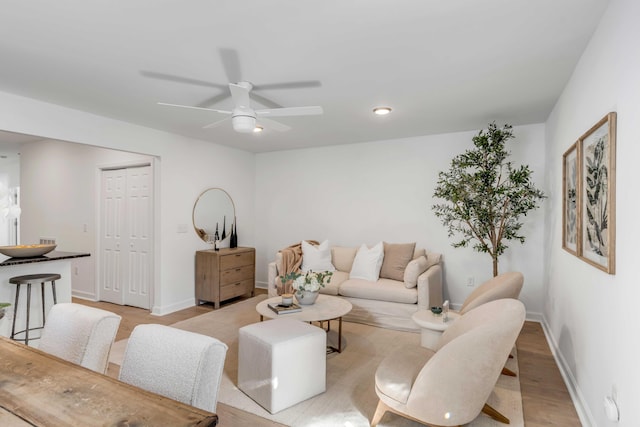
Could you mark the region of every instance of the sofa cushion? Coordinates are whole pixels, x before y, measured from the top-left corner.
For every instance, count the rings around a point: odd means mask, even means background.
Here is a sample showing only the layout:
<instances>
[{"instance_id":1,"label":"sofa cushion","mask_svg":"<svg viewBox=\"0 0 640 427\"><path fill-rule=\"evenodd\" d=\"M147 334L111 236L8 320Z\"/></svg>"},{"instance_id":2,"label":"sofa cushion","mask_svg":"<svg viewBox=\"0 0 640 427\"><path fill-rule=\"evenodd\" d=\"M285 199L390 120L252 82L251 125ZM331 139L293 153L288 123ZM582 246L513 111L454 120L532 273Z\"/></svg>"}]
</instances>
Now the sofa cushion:
<instances>
[{"instance_id":1,"label":"sofa cushion","mask_svg":"<svg viewBox=\"0 0 640 427\"><path fill-rule=\"evenodd\" d=\"M349 273L342 271L334 271L330 279L329 283L324 286L326 287L320 288L319 292L323 294L331 295L335 296L339 294L339 288L342 283L349 278Z\"/></svg>"},{"instance_id":2,"label":"sofa cushion","mask_svg":"<svg viewBox=\"0 0 640 427\"><path fill-rule=\"evenodd\" d=\"M416 259L420 257L421 256L427 256L426 250L423 248L416 248L413 255L412 259Z\"/></svg>"},{"instance_id":3,"label":"sofa cushion","mask_svg":"<svg viewBox=\"0 0 640 427\"><path fill-rule=\"evenodd\" d=\"M385 278L402 281L404 280L404 272L407 265L412 259L416 244L415 242L402 244L396 244L384 242L384 257L380 273L380 278Z\"/></svg>"},{"instance_id":4,"label":"sofa cushion","mask_svg":"<svg viewBox=\"0 0 640 427\"><path fill-rule=\"evenodd\" d=\"M380 242L370 249L363 243L356 254L350 273L350 278L357 278L372 281L376 281L379 277L384 255L382 242Z\"/></svg>"},{"instance_id":5,"label":"sofa cushion","mask_svg":"<svg viewBox=\"0 0 640 427\"><path fill-rule=\"evenodd\" d=\"M332 254L332 262L336 269L337 270L345 272L350 272L357 252L358 248L352 247L336 247L331 248Z\"/></svg>"},{"instance_id":6,"label":"sofa cushion","mask_svg":"<svg viewBox=\"0 0 640 427\"><path fill-rule=\"evenodd\" d=\"M403 280L406 288L411 288L416 287L418 278L423 272L427 270L428 266L428 259L424 256L422 256L409 262L405 270Z\"/></svg>"},{"instance_id":7,"label":"sofa cushion","mask_svg":"<svg viewBox=\"0 0 640 427\"><path fill-rule=\"evenodd\" d=\"M301 269L303 272L314 271L322 272L323 271L333 271L336 269L331 262L331 252L328 239L326 240L319 245L315 246L303 240L301 244L302 252L302 262Z\"/></svg>"},{"instance_id":8,"label":"sofa cushion","mask_svg":"<svg viewBox=\"0 0 640 427\"><path fill-rule=\"evenodd\" d=\"M439 264L441 262L442 254L433 252L430 252L426 251L426 255L428 263L427 268L428 269L435 265Z\"/></svg>"},{"instance_id":9,"label":"sofa cushion","mask_svg":"<svg viewBox=\"0 0 640 427\"><path fill-rule=\"evenodd\" d=\"M409 289L404 286L404 282L387 279L380 279L376 282L360 279L355 279L351 278L342 283L339 288L339 294L346 297L350 297L367 299L394 302L410 304L416 304L418 299L417 289L413 288Z\"/></svg>"}]
</instances>

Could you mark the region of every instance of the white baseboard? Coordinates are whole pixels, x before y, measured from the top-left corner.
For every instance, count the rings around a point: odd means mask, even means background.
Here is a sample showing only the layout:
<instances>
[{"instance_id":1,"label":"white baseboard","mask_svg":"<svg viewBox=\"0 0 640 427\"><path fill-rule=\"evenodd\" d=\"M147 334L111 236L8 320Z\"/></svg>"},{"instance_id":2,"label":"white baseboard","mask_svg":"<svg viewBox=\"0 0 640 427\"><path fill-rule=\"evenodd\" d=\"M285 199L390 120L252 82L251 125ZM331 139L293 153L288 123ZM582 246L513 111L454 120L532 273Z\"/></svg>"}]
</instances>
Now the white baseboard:
<instances>
[{"instance_id":1,"label":"white baseboard","mask_svg":"<svg viewBox=\"0 0 640 427\"><path fill-rule=\"evenodd\" d=\"M181 302L176 303L166 306L159 306L161 307L156 306L152 307L151 312L152 315L161 316L192 307L196 305L196 301L192 298L193 299L188 299Z\"/></svg>"},{"instance_id":2,"label":"white baseboard","mask_svg":"<svg viewBox=\"0 0 640 427\"><path fill-rule=\"evenodd\" d=\"M580 389L577 384L577 382L560 350L554 337L551 333L550 329L544 317L542 318L541 324L546 338L554 358L569 392L583 427L592 427L597 425Z\"/></svg>"},{"instance_id":3,"label":"white baseboard","mask_svg":"<svg viewBox=\"0 0 640 427\"><path fill-rule=\"evenodd\" d=\"M96 294L94 293L72 290L72 297L91 301L98 301Z\"/></svg>"},{"instance_id":4,"label":"white baseboard","mask_svg":"<svg viewBox=\"0 0 640 427\"><path fill-rule=\"evenodd\" d=\"M257 288L264 289L268 289L268 282L260 282L256 281L255 283L255 287Z\"/></svg>"}]
</instances>

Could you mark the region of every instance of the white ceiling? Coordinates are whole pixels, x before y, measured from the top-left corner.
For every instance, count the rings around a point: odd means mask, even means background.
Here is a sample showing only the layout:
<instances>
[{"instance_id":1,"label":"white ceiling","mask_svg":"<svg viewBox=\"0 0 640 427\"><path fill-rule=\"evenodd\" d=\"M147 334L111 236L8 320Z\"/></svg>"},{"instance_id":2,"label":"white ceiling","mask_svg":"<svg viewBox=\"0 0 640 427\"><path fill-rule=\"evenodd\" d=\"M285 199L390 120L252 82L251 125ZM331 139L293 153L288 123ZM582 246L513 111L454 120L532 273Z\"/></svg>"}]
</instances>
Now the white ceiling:
<instances>
[{"instance_id":1,"label":"white ceiling","mask_svg":"<svg viewBox=\"0 0 640 427\"><path fill-rule=\"evenodd\" d=\"M518 125L545 122L605 8L609 0L328 0L315 2L295 0L130 0L38 0L22 1L0 0L0 90L158 129L257 152L379 140L478 129L493 120ZM222 93L228 79L219 49L236 52L240 68L235 77L258 84L318 80L321 86L255 92L285 107L319 104L325 110L322 116L278 118L294 129L281 133L268 130L259 134L237 134L230 125L209 129L201 127L223 117L216 113L158 106L157 101L195 106ZM383 118L370 113L375 105L390 105L394 113ZM229 98L210 107L231 110ZM180 77L173 79L149 78L149 72ZM185 78L212 83L208 86L185 83Z\"/></svg>"}]
</instances>

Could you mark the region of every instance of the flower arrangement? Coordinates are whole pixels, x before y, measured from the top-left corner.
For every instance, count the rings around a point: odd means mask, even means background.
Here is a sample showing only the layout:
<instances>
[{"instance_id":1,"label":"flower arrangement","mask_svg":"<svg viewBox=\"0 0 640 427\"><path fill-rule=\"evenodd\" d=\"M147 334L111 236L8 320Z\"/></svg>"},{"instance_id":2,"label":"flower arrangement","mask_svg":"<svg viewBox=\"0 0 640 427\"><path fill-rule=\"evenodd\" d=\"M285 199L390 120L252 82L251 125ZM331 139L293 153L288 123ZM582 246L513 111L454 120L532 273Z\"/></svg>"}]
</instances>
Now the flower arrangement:
<instances>
[{"instance_id":1,"label":"flower arrangement","mask_svg":"<svg viewBox=\"0 0 640 427\"><path fill-rule=\"evenodd\" d=\"M295 292L306 291L315 292L326 285L329 281L333 273L329 271L319 272L310 271L305 273L295 272L280 276L280 279L283 287L284 293L291 293L291 291L297 291Z\"/></svg>"}]
</instances>

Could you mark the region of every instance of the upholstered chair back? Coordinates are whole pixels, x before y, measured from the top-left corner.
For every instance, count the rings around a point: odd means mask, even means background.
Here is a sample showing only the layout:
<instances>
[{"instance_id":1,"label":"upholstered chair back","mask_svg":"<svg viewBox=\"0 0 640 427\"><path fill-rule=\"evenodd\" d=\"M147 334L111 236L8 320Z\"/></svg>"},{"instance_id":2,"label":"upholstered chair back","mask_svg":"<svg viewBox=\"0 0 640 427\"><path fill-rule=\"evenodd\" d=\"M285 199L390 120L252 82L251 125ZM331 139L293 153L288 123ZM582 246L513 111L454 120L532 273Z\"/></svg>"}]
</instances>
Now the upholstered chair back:
<instances>
[{"instance_id":1,"label":"upholstered chair back","mask_svg":"<svg viewBox=\"0 0 640 427\"><path fill-rule=\"evenodd\" d=\"M54 305L48 314L39 345L39 349L71 362L101 373L105 373L108 365L108 356L121 320L120 316L108 311L73 303L60 303Z\"/></svg>"},{"instance_id":2,"label":"upholstered chair back","mask_svg":"<svg viewBox=\"0 0 640 427\"><path fill-rule=\"evenodd\" d=\"M497 276L485 282L474 290L465 300L459 312L461 315L479 306L488 302L500 299L509 298L518 299L520 293L523 285L524 278L521 272L508 272Z\"/></svg>"},{"instance_id":3,"label":"upholstered chair back","mask_svg":"<svg viewBox=\"0 0 640 427\"><path fill-rule=\"evenodd\" d=\"M211 412L215 412L224 363L228 346L222 342L211 337L157 324L136 325L128 341L119 376L120 380L147 390Z\"/></svg>"}]
</instances>

